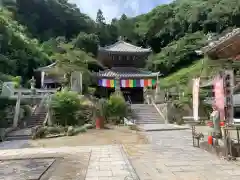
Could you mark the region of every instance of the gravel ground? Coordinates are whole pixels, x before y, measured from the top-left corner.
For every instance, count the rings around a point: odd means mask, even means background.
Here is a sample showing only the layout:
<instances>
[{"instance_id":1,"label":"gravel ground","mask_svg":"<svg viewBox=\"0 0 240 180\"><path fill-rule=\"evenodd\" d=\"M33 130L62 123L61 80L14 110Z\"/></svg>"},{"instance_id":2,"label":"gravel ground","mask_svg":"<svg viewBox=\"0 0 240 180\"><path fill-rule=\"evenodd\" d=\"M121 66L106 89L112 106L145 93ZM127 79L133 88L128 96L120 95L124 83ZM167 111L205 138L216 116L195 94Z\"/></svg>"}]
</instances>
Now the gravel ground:
<instances>
[{"instance_id":1,"label":"gravel ground","mask_svg":"<svg viewBox=\"0 0 240 180\"><path fill-rule=\"evenodd\" d=\"M128 127L120 126L113 126L108 129L103 129L99 130L91 129L86 132L87 133L82 133L75 136L68 136L55 138L45 139L33 140L29 141L29 145L36 147L52 147L71 146L76 146L85 145L89 146L100 145L123 144L147 144L148 142L147 138L141 133L143 132L129 130L129 128Z\"/></svg>"}]
</instances>

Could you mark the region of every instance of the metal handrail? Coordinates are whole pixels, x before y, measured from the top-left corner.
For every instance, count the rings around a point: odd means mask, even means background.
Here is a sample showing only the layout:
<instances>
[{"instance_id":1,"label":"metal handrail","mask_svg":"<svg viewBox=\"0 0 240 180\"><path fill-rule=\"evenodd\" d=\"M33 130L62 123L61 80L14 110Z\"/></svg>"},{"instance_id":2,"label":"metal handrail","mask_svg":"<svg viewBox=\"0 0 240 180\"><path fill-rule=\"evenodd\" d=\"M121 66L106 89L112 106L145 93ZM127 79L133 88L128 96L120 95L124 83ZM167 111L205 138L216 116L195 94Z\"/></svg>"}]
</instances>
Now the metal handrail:
<instances>
[{"instance_id":1,"label":"metal handrail","mask_svg":"<svg viewBox=\"0 0 240 180\"><path fill-rule=\"evenodd\" d=\"M128 100L131 105L132 103L131 98L127 95Z\"/></svg>"},{"instance_id":2,"label":"metal handrail","mask_svg":"<svg viewBox=\"0 0 240 180\"><path fill-rule=\"evenodd\" d=\"M39 110L44 106L42 105L46 105L45 104L49 98L50 94L47 93L45 94L44 95L38 106L37 106L33 112L33 114L39 113Z\"/></svg>"}]
</instances>

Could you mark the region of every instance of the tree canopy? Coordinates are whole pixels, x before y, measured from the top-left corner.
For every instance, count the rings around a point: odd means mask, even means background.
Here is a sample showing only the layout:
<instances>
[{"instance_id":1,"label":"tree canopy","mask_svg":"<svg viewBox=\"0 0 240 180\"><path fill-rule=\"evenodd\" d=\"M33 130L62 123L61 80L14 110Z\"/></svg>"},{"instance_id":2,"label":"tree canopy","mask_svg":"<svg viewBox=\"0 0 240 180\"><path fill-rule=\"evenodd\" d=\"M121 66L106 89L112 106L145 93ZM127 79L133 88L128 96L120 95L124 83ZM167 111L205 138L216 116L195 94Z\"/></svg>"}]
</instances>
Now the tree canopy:
<instances>
[{"instance_id":1,"label":"tree canopy","mask_svg":"<svg viewBox=\"0 0 240 180\"><path fill-rule=\"evenodd\" d=\"M113 19L110 23L106 23L103 10L98 10L96 20L91 19L90 17L79 10L76 5L70 3L66 0L1 0L3 7L0 12L0 75L0 79L4 75L21 76L25 80L31 78L34 69L52 62L51 57L59 52L58 43L62 42L73 45L72 52L85 52L84 57L88 56L96 59L98 45L104 46L116 42L118 37L121 36L127 41L136 45L144 47L150 46L153 51L153 55L149 58L146 68L153 71L161 71L166 76L192 64L201 58L194 52L206 43L206 35L210 33L220 34L230 28L239 27L240 9L240 0L177 0L169 4L158 6L148 13L140 15L136 17L128 17L124 14L118 19ZM61 55L62 60L67 58L62 55L71 55L72 51Z\"/></svg>"}]
</instances>

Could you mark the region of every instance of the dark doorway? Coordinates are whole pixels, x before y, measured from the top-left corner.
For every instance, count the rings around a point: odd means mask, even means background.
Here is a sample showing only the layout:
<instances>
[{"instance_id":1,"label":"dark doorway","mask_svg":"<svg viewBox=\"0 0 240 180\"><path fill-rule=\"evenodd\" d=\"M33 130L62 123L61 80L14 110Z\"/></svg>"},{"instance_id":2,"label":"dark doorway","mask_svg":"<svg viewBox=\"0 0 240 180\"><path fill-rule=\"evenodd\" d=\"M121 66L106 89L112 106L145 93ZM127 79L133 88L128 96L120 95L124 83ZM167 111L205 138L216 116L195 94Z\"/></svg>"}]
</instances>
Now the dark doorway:
<instances>
[{"instance_id":1,"label":"dark doorway","mask_svg":"<svg viewBox=\"0 0 240 180\"><path fill-rule=\"evenodd\" d=\"M121 88L121 90L126 101L130 101L130 103L135 104L140 104L144 102L143 92L143 88L141 87L138 87L134 88Z\"/></svg>"},{"instance_id":2,"label":"dark doorway","mask_svg":"<svg viewBox=\"0 0 240 180\"><path fill-rule=\"evenodd\" d=\"M121 88L122 93L126 101L130 101L130 103L135 104L140 104L144 103L143 88L141 87L137 87L135 88ZM109 98L110 95L115 92L115 89L113 88L97 87L95 95L97 97Z\"/></svg>"}]
</instances>

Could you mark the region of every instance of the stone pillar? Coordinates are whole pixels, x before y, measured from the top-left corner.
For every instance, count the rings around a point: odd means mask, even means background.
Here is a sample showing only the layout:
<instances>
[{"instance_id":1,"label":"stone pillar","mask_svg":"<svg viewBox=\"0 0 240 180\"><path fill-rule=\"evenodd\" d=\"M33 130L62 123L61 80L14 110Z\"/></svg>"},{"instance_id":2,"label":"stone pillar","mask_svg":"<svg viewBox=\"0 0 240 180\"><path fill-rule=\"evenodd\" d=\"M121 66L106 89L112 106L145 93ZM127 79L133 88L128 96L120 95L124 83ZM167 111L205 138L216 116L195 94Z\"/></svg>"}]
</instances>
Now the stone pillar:
<instances>
[{"instance_id":1,"label":"stone pillar","mask_svg":"<svg viewBox=\"0 0 240 180\"><path fill-rule=\"evenodd\" d=\"M44 85L45 73L43 70L41 73L41 88L44 88Z\"/></svg>"},{"instance_id":2,"label":"stone pillar","mask_svg":"<svg viewBox=\"0 0 240 180\"><path fill-rule=\"evenodd\" d=\"M161 100L162 102L161 95L158 79L157 81L156 84L155 96L154 99L155 103L156 103Z\"/></svg>"},{"instance_id":3,"label":"stone pillar","mask_svg":"<svg viewBox=\"0 0 240 180\"><path fill-rule=\"evenodd\" d=\"M115 80L116 81L115 86L115 92L117 93L121 93L120 82L120 78L118 77L116 77Z\"/></svg>"},{"instance_id":4,"label":"stone pillar","mask_svg":"<svg viewBox=\"0 0 240 180\"><path fill-rule=\"evenodd\" d=\"M47 109L48 117L47 115L48 120L47 118L47 123L49 126L53 125L52 118L52 112L50 108L51 99L51 95L50 94L47 100Z\"/></svg>"},{"instance_id":5,"label":"stone pillar","mask_svg":"<svg viewBox=\"0 0 240 180\"><path fill-rule=\"evenodd\" d=\"M13 127L17 127L18 125L18 123L20 111L21 96L22 96L21 92L18 92L16 104L15 109L15 111L13 123Z\"/></svg>"}]
</instances>

